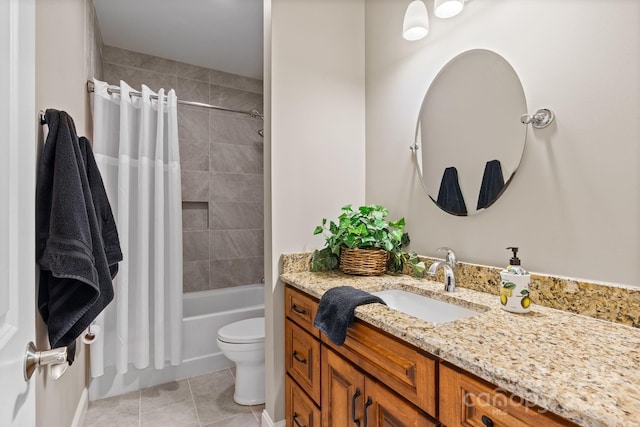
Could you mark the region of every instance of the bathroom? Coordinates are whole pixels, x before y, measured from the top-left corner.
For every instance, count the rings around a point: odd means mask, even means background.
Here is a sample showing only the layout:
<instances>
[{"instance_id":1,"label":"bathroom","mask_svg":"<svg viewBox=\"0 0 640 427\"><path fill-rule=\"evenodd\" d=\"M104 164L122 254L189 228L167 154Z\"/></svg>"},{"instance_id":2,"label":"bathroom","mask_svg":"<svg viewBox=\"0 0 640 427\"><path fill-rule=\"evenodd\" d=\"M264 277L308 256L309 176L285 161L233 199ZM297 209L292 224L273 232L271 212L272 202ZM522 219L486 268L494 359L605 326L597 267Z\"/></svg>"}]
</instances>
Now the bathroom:
<instances>
[{"instance_id":1,"label":"bathroom","mask_svg":"<svg viewBox=\"0 0 640 427\"><path fill-rule=\"evenodd\" d=\"M279 279L281 254L313 251L323 243L311 233L321 218L330 217L344 204L378 203L387 206L394 216L405 216L412 239L411 249L423 255L438 257L436 247L453 246L461 261L501 267L507 260L505 246L520 245L522 258L531 271L592 281L626 285L635 290L640 283L640 271L635 263L640 252L638 181L640 92L640 30L637 25L640 12L637 2L625 0L615 2L566 0L549 3L530 0L492 1L468 1L463 13L448 21L430 17L430 34L419 42L407 42L401 38L401 23L409 0L345 0L330 2L271 0L264 3L264 141L265 290L266 338L267 397L263 425L267 416L273 426L284 417L284 385L283 286ZM461 218L445 214L425 196L414 170L410 147L413 142L418 112L431 81L448 61L462 51L479 48L497 51L511 63L523 85L529 111L548 106L556 115L556 123L546 129L529 130L520 168L508 189L487 213ZM91 120L86 91L84 28L86 8L82 1L41 1L36 2L38 43L36 75L37 95L34 111L51 106L65 107L74 117L78 128L89 129ZM36 384L37 419L49 421L46 425L70 426L87 381L81 368L76 368L55 383L42 376ZM60 28L54 17L63 15L70 24ZM425 1L431 14L433 1ZM61 44L66 48L61 52L54 49Z\"/></svg>"}]
</instances>

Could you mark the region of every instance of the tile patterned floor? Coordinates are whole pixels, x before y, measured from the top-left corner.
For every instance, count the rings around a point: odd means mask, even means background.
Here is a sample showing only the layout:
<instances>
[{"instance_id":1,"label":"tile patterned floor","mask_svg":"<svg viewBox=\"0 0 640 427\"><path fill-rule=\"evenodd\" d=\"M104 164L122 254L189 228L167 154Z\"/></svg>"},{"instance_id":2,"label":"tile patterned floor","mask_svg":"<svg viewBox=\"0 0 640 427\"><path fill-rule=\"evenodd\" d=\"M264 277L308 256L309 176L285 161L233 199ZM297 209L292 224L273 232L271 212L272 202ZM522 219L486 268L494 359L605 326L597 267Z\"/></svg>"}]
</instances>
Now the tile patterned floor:
<instances>
[{"instance_id":1,"label":"tile patterned floor","mask_svg":"<svg viewBox=\"0 0 640 427\"><path fill-rule=\"evenodd\" d=\"M259 427L264 405L252 406L237 405L233 400L234 378L232 369L226 369L221 371L149 388L119 396L90 402L83 427L236 427Z\"/></svg>"}]
</instances>

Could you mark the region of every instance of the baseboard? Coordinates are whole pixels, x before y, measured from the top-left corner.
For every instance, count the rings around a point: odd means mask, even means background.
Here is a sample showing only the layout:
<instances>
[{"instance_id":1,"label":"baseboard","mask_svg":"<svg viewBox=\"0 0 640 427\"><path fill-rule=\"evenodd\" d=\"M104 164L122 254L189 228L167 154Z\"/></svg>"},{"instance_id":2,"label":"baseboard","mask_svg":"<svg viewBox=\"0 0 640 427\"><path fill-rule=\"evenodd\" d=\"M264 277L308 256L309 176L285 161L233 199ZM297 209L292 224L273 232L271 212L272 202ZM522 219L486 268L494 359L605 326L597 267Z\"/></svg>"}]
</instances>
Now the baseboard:
<instances>
[{"instance_id":1,"label":"baseboard","mask_svg":"<svg viewBox=\"0 0 640 427\"><path fill-rule=\"evenodd\" d=\"M284 427L286 426L286 422L287 421L283 420L277 422L273 422L270 417L268 413L265 408L262 413L262 427Z\"/></svg>"},{"instance_id":2,"label":"baseboard","mask_svg":"<svg viewBox=\"0 0 640 427\"><path fill-rule=\"evenodd\" d=\"M88 389L85 387L82 392L72 422L71 427L81 427L84 425L85 417L87 412L88 406Z\"/></svg>"}]
</instances>

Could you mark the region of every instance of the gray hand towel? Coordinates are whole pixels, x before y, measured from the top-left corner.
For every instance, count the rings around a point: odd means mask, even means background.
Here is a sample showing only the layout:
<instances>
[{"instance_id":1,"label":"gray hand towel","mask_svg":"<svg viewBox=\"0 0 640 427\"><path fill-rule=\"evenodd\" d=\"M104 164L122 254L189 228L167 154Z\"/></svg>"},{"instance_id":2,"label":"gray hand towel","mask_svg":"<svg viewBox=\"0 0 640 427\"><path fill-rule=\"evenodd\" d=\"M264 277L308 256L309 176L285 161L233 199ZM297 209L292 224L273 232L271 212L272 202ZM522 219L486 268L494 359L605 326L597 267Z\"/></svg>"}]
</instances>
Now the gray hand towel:
<instances>
[{"instance_id":1,"label":"gray hand towel","mask_svg":"<svg viewBox=\"0 0 640 427\"><path fill-rule=\"evenodd\" d=\"M40 158L36 191L36 259L40 269L38 293L38 308L48 328L49 339L51 347L69 346L68 361L73 362L75 340L114 297L111 273L116 263L122 259L114 223L106 223L113 220L104 189L87 140L83 141L82 149L72 120L65 112L48 109L46 113L46 121L49 127L49 133ZM109 257L104 246L109 247Z\"/></svg>"},{"instance_id":2,"label":"gray hand towel","mask_svg":"<svg viewBox=\"0 0 640 427\"><path fill-rule=\"evenodd\" d=\"M342 345L346 338L347 332L347 328L353 325L355 308L360 305L375 303L387 304L382 299L367 292L348 286L342 286L330 289L324 293L320 300L317 313L314 322L314 326L324 333L330 341L337 345Z\"/></svg>"}]
</instances>

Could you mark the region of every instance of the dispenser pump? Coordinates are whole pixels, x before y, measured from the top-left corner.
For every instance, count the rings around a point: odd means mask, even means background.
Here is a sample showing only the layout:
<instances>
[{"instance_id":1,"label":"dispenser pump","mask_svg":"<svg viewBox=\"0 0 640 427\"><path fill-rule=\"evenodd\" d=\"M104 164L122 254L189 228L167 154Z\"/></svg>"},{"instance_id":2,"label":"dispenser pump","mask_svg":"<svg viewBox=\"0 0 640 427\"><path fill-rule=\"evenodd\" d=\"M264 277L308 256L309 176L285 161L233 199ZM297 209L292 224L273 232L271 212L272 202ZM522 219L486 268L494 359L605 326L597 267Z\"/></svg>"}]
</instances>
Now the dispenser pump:
<instances>
[{"instance_id":1,"label":"dispenser pump","mask_svg":"<svg viewBox=\"0 0 640 427\"><path fill-rule=\"evenodd\" d=\"M507 249L511 250L513 252L513 256L514 257L510 258L510 265L517 265L517 266L521 265L521 262L519 258L517 257L518 247L509 247L505 249Z\"/></svg>"}]
</instances>

